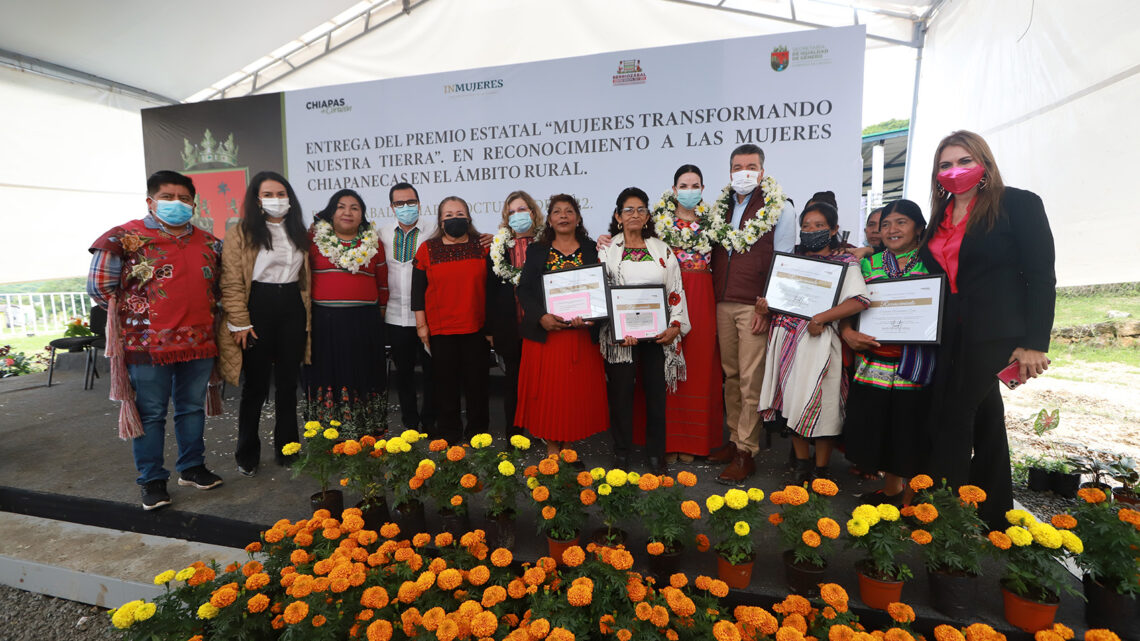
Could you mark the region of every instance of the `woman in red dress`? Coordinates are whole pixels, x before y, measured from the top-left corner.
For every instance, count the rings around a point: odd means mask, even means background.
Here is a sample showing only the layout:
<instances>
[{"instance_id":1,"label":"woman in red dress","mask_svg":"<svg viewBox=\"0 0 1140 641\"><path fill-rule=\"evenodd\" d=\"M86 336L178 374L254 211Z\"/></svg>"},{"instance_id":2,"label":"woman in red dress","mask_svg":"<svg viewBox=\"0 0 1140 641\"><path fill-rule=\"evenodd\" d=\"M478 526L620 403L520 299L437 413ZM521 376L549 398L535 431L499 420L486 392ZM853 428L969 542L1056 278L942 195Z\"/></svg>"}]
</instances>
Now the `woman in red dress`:
<instances>
[{"instance_id":1,"label":"woman in red dress","mask_svg":"<svg viewBox=\"0 0 1140 641\"><path fill-rule=\"evenodd\" d=\"M541 277L545 272L598 263L598 255L595 244L584 228L578 202L571 195L559 194L550 197L546 224L542 236L529 245L517 289L518 300L524 314L518 330L523 339L518 392L518 402L514 424L545 440L548 453L556 453L568 442L580 440L609 429L609 416L603 359L597 344L599 331L593 324L580 318L566 319L546 312Z\"/></svg>"}]
</instances>

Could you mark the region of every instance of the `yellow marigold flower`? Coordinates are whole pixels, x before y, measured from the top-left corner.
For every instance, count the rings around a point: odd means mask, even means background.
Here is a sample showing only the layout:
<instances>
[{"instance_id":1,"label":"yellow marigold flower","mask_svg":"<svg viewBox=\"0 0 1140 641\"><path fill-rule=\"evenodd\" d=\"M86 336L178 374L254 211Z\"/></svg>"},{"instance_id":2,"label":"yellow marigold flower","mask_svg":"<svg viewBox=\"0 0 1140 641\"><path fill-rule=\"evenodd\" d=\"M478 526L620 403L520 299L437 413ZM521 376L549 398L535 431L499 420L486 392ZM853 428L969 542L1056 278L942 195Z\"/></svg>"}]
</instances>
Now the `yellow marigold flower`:
<instances>
[{"instance_id":1,"label":"yellow marigold flower","mask_svg":"<svg viewBox=\"0 0 1140 641\"><path fill-rule=\"evenodd\" d=\"M625 471L618 469L612 469L607 472L605 477L606 483L613 487L620 487L626 484L628 477L627 473Z\"/></svg>"},{"instance_id":2,"label":"yellow marigold flower","mask_svg":"<svg viewBox=\"0 0 1140 641\"><path fill-rule=\"evenodd\" d=\"M1008 550L1012 544L1012 541L1009 536L1002 532L998 531L991 531L987 536L991 543L996 547L1002 550Z\"/></svg>"},{"instance_id":3,"label":"yellow marigold flower","mask_svg":"<svg viewBox=\"0 0 1140 641\"><path fill-rule=\"evenodd\" d=\"M155 585L163 585L168 583L175 578L176 574L173 570L167 570L155 576L153 581Z\"/></svg>"},{"instance_id":4,"label":"yellow marigold flower","mask_svg":"<svg viewBox=\"0 0 1140 641\"><path fill-rule=\"evenodd\" d=\"M475 449L481 449L492 444L493 440L492 436L487 433L481 433L473 436L470 440L470 445Z\"/></svg>"},{"instance_id":5,"label":"yellow marigold flower","mask_svg":"<svg viewBox=\"0 0 1140 641\"><path fill-rule=\"evenodd\" d=\"M1006 520L1012 525L1025 527L1037 521L1028 511L1017 509L1013 509L1006 512L1005 515Z\"/></svg>"},{"instance_id":6,"label":"yellow marigold flower","mask_svg":"<svg viewBox=\"0 0 1140 641\"><path fill-rule=\"evenodd\" d=\"M870 526L868 522L858 517L854 517L847 521L846 527L849 534L856 537L861 537L867 534L869 531Z\"/></svg>"},{"instance_id":7,"label":"yellow marigold flower","mask_svg":"<svg viewBox=\"0 0 1140 641\"><path fill-rule=\"evenodd\" d=\"M1070 515L1064 514L1059 514L1052 517L1051 524L1058 529L1069 530L1074 528L1077 524L1076 519Z\"/></svg>"},{"instance_id":8,"label":"yellow marigold flower","mask_svg":"<svg viewBox=\"0 0 1140 641\"><path fill-rule=\"evenodd\" d=\"M882 503L877 506L877 510L881 519L890 522L897 521L900 517L899 509L894 506L887 503Z\"/></svg>"},{"instance_id":9,"label":"yellow marigold flower","mask_svg":"<svg viewBox=\"0 0 1140 641\"><path fill-rule=\"evenodd\" d=\"M914 517L923 523L930 523L938 517L938 511L936 507L929 503L923 503L914 506Z\"/></svg>"},{"instance_id":10,"label":"yellow marigold flower","mask_svg":"<svg viewBox=\"0 0 1140 641\"><path fill-rule=\"evenodd\" d=\"M689 487L693 487L697 483L697 479L696 475L688 471L680 471L677 476L677 480L682 486Z\"/></svg>"},{"instance_id":11,"label":"yellow marigold flower","mask_svg":"<svg viewBox=\"0 0 1140 641\"><path fill-rule=\"evenodd\" d=\"M597 490L597 494L601 496L606 496L610 495L612 491L612 487L607 483L603 483L598 486Z\"/></svg>"},{"instance_id":12,"label":"yellow marigold flower","mask_svg":"<svg viewBox=\"0 0 1140 641\"><path fill-rule=\"evenodd\" d=\"M824 478L813 479L811 485L812 491L823 496L835 496L838 492L838 487L832 480Z\"/></svg>"},{"instance_id":13,"label":"yellow marigold flower","mask_svg":"<svg viewBox=\"0 0 1140 641\"><path fill-rule=\"evenodd\" d=\"M741 635L739 630L735 624L725 620L719 620L713 626L713 635L716 641L741 641Z\"/></svg>"},{"instance_id":14,"label":"yellow marigold flower","mask_svg":"<svg viewBox=\"0 0 1140 641\"><path fill-rule=\"evenodd\" d=\"M893 602L888 605L887 611L893 620L900 623L909 623L915 621L915 614L912 608L904 603L897 602Z\"/></svg>"},{"instance_id":15,"label":"yellow marigold flower","mask_svg":"<svg viewBox=\"0 0 1140 641\"><path fill-rule=\"evenodd\" d=\"M394 437L387 440L385 447L385 451L390 454L396 454L404 451L403 447L409 444L400 437Z\"/></svg>"},{"instance_id":16,"label":"yellow marigold flower","mask_svg":"<svg viewBox=\"0 0 1140 641\"><path fill-rule=\"evenodd\" d=\"M801 536L801 540L810 547L816 548L822 543L820 535L813 530L805 530Z\"/></svg>"},{"instance_id":17,"label":"yellow marigold flower","mask_svg":"<svg viewBox=\"0 0 1140 641\"><path fill-rule=\"evenodd\" d=\"M510 439L510 444L517 449L524 450L529 449L531 444L530 439L522 435L513 435Z\"/></svg>"},{"instance_id":18,"label":"yellow marigold flower","mask_svg":"<svg viewBox=\"0 0 1140 641\"><path fill-rule=\"evenodd\" d=\"M723 496L719 495L711 495L706 500L706 506L710 513L714 513L725 506L726 502Z\"/></svg>"},{"instance_id":19,"label":"yellow marigold flower","mask_svg":"<svg viewBox=\"0 0 1140 641\"><path fill-rule=\"evenodd\" d=\"M924 474L920 474L913 477L910 482L910 486L913 491L918 492L933 486L933 479L929 476Z\"/></svg>"},{"instance_id":20,"label":"yellow marigold flower","mask_svg":"<svg viewBox=\"0 0 1140 641\"><path fill-rule=\"evenodd\" d=\"M157 606L153 603L149 602L144 602L135 609L133 615L135 621L138 622L144 621L150 618L155 614Z\"/></svg>"},{"instance_id":21,"label":"yellow marigold flower","mask_svg":"<svg viewBox=\"0 0 1140 641\"><path fill-rule=\"evenodd\" d=\"M1017 526L1010 526L1005 532L1005 533L1015 546L1022 547L1030 545L1033 541L1033 537L1031 533L1023 527Z\"/></svg>"},{"instance_id":22,"label":"yellow marigold flower","mask_svg":"<svg viewBox=\"0 0 1140 641\"><path fill-rule=\"evenodd\" d=\"M629 484L636 485L639 481L642 476L638 473L633 471L627 472L627 483Z\"/></svg>"},{"instance_id":23,"label":"yellow marigold flower","mask_svg":"<svg viewBox=\"0 0 1140 641\"><path fill-rule=\"evenodd\" d=\"M378 439L374 444L373 449L377 451L384 451L386 447L387 443L387 439Z\"/></svg>"},{"instance_id":24,"label":"yellow marigold flower","mask_svg":"<svg viewBox=\"0 0 1140 641\"><path fill-rule=\"evenodd\" d=\"M515 474L516 470L515 466L509 461L504 460L499 463L497 468L500 474L504 476L512 476Z\"/></svg>"},{"instance_id":25,"label":"yellow marigold flower","mask_svg":"<svg viewBox=\"0 0 1140 641\"><path fill-rule=\"evenodd\" d=\"M282 454L289 456L296 454L301 451L301 444L297 442L290 442L282 447Z\"/></svg>"},{"instance_id":26,"label":"yellow marigold flower","mask_svg":"<svg viewBox=\"0 0 1140 641\"><path fill-rule=\"evenodd\" d=\"M419 431L415 430L409 429L404 431L398 436L406 442L410 444L415 443L422 439L423 437Z\"/></svg>"},{"instance_id":27,"label":"yellow marigold flower","mask_svg":"<svg viewBox=\"0 0 1140 641\"><path fill-rule=\"evenodd\" d=\"M175 576L175 580L182 581L186 581L194 575L196 568L192 567L187 567L182 570L178 571Z\"/></svg>"},{"instance_id":28,"label":"yellow marigold flower","mask_svg":"<svg viewBox=\"0 0 1140 641\"><path fill-rule=\"evenodd\" d=\"M742 521L737 521L734 525L734 532L739 536L748 536L750 533L750 526L748 522Z\"/></svg>"},{"instance_id":29,"label":"yellow marigold flower","mask_svg":"<svg viewBox=\"0 0 1140 641\"><path fill-rule=\"evenodd\" d=\"M820 594L825 603L838 612L843 613L848 611L848 602L849 598L847 592L840 585L833 583L820 584Z\"/></svg>"},{"instance_id":30,"label":"yellow marigold flower","mask_svg":"<svg viewBox=\"0 0 1140 641\"><path fill-rule=\"evenodd\" d=\"M532 490L538 487L540 483L536 477L531 476L527 478L526 484L528 488Z\"/></svg>"},{"instance_id":31,"label":"yellow marigold flower","mask_svg":"<svg viewBox=\"0 0 1140 641\"><path fill-rule=\"evenodd\" d=\"M605 469L601 467L595 467L590 470L590 474L594 481L598 481L604 478L606 473Z\"/></svg>"},{"instance_id":32,"label":"yellow marigold flower","mask_svg":"<svg viewBox=\"0 0 1140 641\"><path fill-rule=\"evenodd\" d=\"M929 544L933 538L929 531L921 529L916 529L911 532L910 538L916 543L923 545Z\"/></svg>"},{"instance_id":33,"label":"yellow marigold flower","mask_svg":"<svg viewBox=\"0 0 1140 641\"><path fill-rule=\"evenodd\" d=\"M747 491L747 495L750 501L756 502L760 502L764 500L765 496L764 492L758 488L749 488Z\"/></svg>"},{"instance_id":34,"label":"yellow marigold flower","mask_svg":"<svg viewBox=\"0 0 1140 641\"><path fill-rule=\"evenodd\" d=\"M1040 545L1049 549L1057 549L1061 547L1062 543L1062 538L1058 530L1051 525L1043 523L1035 522L1028 525L1028 529L1034 540Z\"/></svg>"},{"instance_id":35,"label":"yellow marigold flower","mask_svg":"<svg viewBox=\"0 0 1140 641\"><path fill-rule=\"evenodd\" d=\"M821 535L830 539L837 539L840 533L840 528L838 523L834 520L828 517L823 517L817 520L817 529Z\"/></svg>"},{"instance_id":36,"label":"yellow marigold flower","mask_svg":"<svg viewBox=\"0 0 1140 641\"><path fill-rule=\"evenodd\" d=\"M142 606L144 602L140 600L134 600L124 604L110 613L111 615L112 624L119 629L125 629L129 627L136 621L135 614L138 608Z\"/></svg>"},{"instance_id":37,"label":"yellow marigold flower","mask_svg":"<svg viewBox=\"0 0 1140 641\"><path fill-rule=\"evenodd\" d=\"M323 437L328 440L335 440L339 438L339 432L335 428L331 427L324 430L322 434Z\"/></svg>"},{"instance_id":38,"label":"yellow marigold flower","mask_svg":"<svg viewBox=\"0 0 1140 641\"><path fill-rule=\"evenodd\" d=\"M1081 554L1084 550L1083 542L1079 537L1069 530L1060 530L1060 536L1065 549L1074 554Z\"/></svg>"},{"instance_id":39,"label":"yellow marigold flower","mask_svg":"<svg viewBox=\"0 0 1140 641\"><path fill-rule=\"evenodd\" d=\"M208 602L201 604L197 610L197 617L201 619L212 619L216 617L220 611L217 607Z\"/></svg>"},{"instance_id":40,"label":"yellow marigold flower","mask_svg":"<svg viewBox=\"0 0 1140 641\"><path fill-rule=\"evenodd\" d=\"M317 421L309 421L304 424L303 429L308 430L320 430L321 424Z\"/></svg>"},{"instance_id":41,"label":"yellow marigold flower","mask_svg":"<svg viewBox=\"0 0 1140 641\"><path fill-rule=\"evenodd\" d=\"M869 526L877 524L881 518L877 508L868 504L863 504L856 507L852 512L852 516L864 522Z\"/></svg>"},{"instance_id":42,"label":"yellow marigold flower","mask_svg":"<svg viewBox=\"0 0 1140 641\"><path fill-rule=\"evenodd\" d=\"M749 501L747 493L742 490L733 488L727 491L724 496L726 505L730 508L736 510L740 510L747 506Z\"/></svg>"}]
</instances>

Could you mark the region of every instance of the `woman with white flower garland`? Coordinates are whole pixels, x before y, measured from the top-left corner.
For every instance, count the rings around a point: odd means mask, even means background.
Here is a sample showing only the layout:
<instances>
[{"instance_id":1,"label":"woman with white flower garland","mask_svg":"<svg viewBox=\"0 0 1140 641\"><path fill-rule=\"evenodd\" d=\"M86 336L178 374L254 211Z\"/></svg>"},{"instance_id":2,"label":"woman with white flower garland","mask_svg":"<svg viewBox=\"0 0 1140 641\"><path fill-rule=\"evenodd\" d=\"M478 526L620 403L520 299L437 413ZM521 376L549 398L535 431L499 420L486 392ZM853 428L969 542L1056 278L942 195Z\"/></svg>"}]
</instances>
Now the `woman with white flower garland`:
<instances>
[{"instance_id":1,"label":"woman with white flower garland","mask_svg":"<svg viewBox=\"0 0 1140 641\"><path fill-rule=\"evenodd\" d=\"M386 257L374 228L364 219L365 205L360 195L352 190L344 189L334 193L324 210L316 215L312 228L313 242L310 248L312 271L312 365L306 369L307 420L329 421L338 419L342 424L341 433L350 438L381 431L386 427L386 374L384 352L383 311L388 299Z\"/></svg>"},{"instance_id":2,"label":"woman with white flower garland","mask_svg":"<svg viewBox=\"0 0 1140 641\"><path fill-rule=\"evenodd\" d=\"M543 228L544 217L535 200L525 191L513 191L504 200L501 224L492 241L488 258L490 270L495 277L488 280L485 330L494 350L503 360L505 375L503 397L506 437L521 434L522 430L514 420L517 405L519 372L522 350L522 339L518 330L523 311L515 294L529 247Z\"/></svg>"},{"instance_id":3,"label":"woman with white flower garland","mask_svg":"<svg viewBox=\"0 0 1140 641\"><path fill-rule=\"evenodd\" d=\"M716 307L710 262L712 246L718 242L716 235L718 230L712 209L702 198L703 174L697 166L687 163L676 170L672 189L665 192L655 206L653 222L658 235L673 251L679 264L688 313L692 328L682 341L688 375L666 399L666 463L680 458L689 463L695 456L705 456L722 443L724 413L723 408L720 356L716 332ZM635 425L635 443L644 437Z\"/></svg>"},{"instance_id":4,"label":"woman with white flower garland","mask_svg":"<svg viewBox=\"0 0 1140 641\"><path fill-rule=\"evenodd\" d=\"M277 464L286 463L280 447L298 439L297 406L297 383L303 361L307 362L310 297L310 282L308 252L310 243L302 219L303 211L292 186L277 172L262 171L252 177L243 200L241 222L228 231L223 248L220 283L223 318L228 331L217 334L222 376L236 387L243 372L235 458L239 472L247 477L257 474L261 456L259 429L262 408L269 392L271 375L275 383L274 452Z\"/></svg>"}]
</instances>

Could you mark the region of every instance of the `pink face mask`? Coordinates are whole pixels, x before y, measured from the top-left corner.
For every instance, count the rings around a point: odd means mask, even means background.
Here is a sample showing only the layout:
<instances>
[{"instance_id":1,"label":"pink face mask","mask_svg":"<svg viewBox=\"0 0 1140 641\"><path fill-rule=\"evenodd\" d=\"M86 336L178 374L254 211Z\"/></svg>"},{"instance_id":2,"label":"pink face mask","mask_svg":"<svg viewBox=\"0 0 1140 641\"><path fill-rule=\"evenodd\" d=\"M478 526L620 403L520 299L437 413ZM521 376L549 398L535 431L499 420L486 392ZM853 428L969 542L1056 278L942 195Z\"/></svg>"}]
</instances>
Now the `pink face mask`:
<instances>
[{"instance_id":1,"label":"pink face mask","mask_svg":"<svg viewBox=\"0 0 1140 641\"><path fill-rule=\"evenodd\" d=\"M968 191L979 183L985 172L984 165L977 164L968 168L953 167L938 173L937 178L938 182L948 191L954 194L960 194Z\"/></svg>"}]
</instances>

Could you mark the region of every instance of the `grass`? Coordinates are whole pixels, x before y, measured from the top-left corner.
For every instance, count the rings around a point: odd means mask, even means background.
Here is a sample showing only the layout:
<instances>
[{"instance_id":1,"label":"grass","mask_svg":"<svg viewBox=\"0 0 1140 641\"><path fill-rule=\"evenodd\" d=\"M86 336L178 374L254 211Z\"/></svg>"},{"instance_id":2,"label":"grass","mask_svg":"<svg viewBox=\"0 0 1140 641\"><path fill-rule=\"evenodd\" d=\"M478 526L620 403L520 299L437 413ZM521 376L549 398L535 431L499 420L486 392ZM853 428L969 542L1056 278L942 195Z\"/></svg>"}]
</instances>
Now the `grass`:
<instances>
[{"instance_id":1,"label":"grass","mask_svg":"<svg viewBox=\"0 0 1140 641\"><path fill-rule=\"evenodd\" d=\"M1140 347L1099 347L1081 344L1065 344L1053 343L1050 348L1049 357L1056 363L1060 365L1069 364L1076 362L1103 363L1117 363L1140 368Z\"/></svg>"},{"instance_id":2,"label":"grass","mask_svg":"<svg viewBox=\"0 0 1140 641\"><path fill-rule=\"evenodd\" d=\"M14 352L24 352L31 356L33 352L42 350L51 340L62 337L62 330L58 334L50 335L40 335L29 337L22 335L0 337L0 345L11 345Z\"/></svg>"},{"instance_id":3,"label":"grass","mask_svg":"<svg viewBox=\"0 0 1140 641\"><path fill-rule=\"evenodd\" d=\"M1062 291L1057 295L1054 323L1054 328L1060 328L1099 323L1109 320L1107 313L1111 310L1131 313L1131 318L1140 318L1140 289L1126 286L1118 286L1109 291L1102 291L1072 295Z\"/></svg>"}]
</instances>

